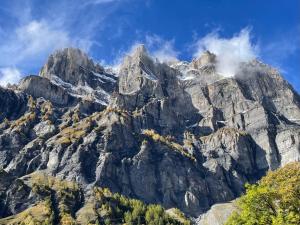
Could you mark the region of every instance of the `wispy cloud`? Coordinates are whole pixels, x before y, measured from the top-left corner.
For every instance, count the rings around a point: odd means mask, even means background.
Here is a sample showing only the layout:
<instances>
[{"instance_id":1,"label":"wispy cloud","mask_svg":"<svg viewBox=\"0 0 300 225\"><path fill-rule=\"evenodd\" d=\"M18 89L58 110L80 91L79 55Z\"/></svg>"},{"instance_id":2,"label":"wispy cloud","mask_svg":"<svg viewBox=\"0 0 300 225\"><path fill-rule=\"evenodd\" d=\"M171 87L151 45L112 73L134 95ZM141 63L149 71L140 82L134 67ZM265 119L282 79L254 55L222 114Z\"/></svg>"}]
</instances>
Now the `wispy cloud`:
<instances>
[{"instance_id":1,"label":"wispy cloud","mask_svg":"<svg viewBox=\"0 0 300 225\"><path fill-rule=\"evenodd\" d=\"M122 1L120 0L87 0L85 3L85 5L94 5L103 4L115 2Z\"/></svg>"},{"instance_id":2,"label":"wispy cloud","mask_svg":"<svg viewBox=\"0 0 300 225\"><path fill-rule=\"evenodd\" d=\"M299 75L300 75L299 71L300 67L299 65L300 57L300 26L294 28L284 32L277 33L272 36L272 40L265 43L261 43L262 48L261 49L261 56L265 62L270 64L278 69L293 85L299 92L300 88Z\"/></svg>"},{"instance_id":3,"label":"wispy cloud","mask_svg":"<svg viewBox=\"0 0 300 225\"><path fill-rule=\"evenodd\" d=\"M234 75L237 71L240 63L249 61L257 57L259 49L257 45L253 44L251 41L250 28L244 28L237 34L230 38L222 38L217 31L211 33L200 39L193 45L195 49L194 57L199 57L203 52L207 50L217 55L217 72L226 77L230 77Z\"/></svg>"},{"instance_id":4,"label":"wispy cloud","mask_svg":"<svg viewBox=\"0 0 300 225\"><path fill-rule=\"evenodd\" d=\"M166 40L161 37L157 35L147 35L145 39L146 39L146 45L150 50L151 55L155 58L156 58L161 62L165 62L176 61L178 60L179 52L174 48L175 39L170 40Z\"/></svg>"},{"instance_id":5,"label":"wispy cloud","mask_svg":"<svg viewBox=\"0 0 300 225\"><path fill-rule=\"evenodd\" d=\"M18 82L21 78L21 73L17 68L13 68L8 67L4 68L0 68L0 85L2 86L6 86L8 84L13 84Z\"/></svg>"},{"instance_id":6,"label":"wispy cloud","mask_svg":"<svg viewBox=\"0 0 300 225\"><path fill-rule=\"evenodd\" d=\"M52 52L57 49L62 48L69 46L75 46L87 50L91 47L91 41L83 39L71 38L67 31L55 27L50 24L45 20L39 21L33 20L28 23L18 27L14 31L7 40L3 41L0 46L0 54L5 57L1 57L0 62L0 67L16 67L20 65L24 66L25 65L31 66L37 63L42 63L38 60L44 59ZM18 80L16 79L22 76L14 76L11 80L8 75L15 75L18 73L11 73L11 71L5 70L7 75L6 75L2 77L2 83L6 79L11 83ZM12 70L16 71L17 69Z\"/></svg>"},{"instance_id":7,"label":"wispy cloud","mask_svg":"<svg viewBox=\"0 0 300 225\"><path fill-rule=\"evenodd\" d=\"M17 27L15 31L11 36L11 39L7 40L7 42L2 44L0 48L0 52L7 57L0 60L2 65L15 64L21 62L25 59L33 57L37 57L41 54L47 52L52 49L58 48L69 44L70 40L67 33L61 30L53 28L48 24L44 21L32 21L23 26ZM9 57L13 55L15 57Z\"/></svg>"},{"instance_id":8,"label":"wispy cloud","mask_svg":"<svg viewBox=\"0 0 300 225\"><path fill-rule=\"evenodd\" d=\"M291 56L295 55L300 49L300 26L296 27L296 28L278 35L274 35L273 40L268 42L269 43L264 44L264 48L262 48L262 52L261 53L264 58L268 59L269 62L279 67L284 71L285 70L283 67L282 63Z\"/></svg>"},{"instance_id":9,"label":"wispy cloud","mask_svg":"<svg viewBox=\"0 0 300 225\"><path fill-rule=\"evenodd\" d=\"M94 38L95 30L99 30L104 23L106 18L116 9L116 5L111 5L120 1L118 0L92 0L87 2L96 5L105 4L105 8L97 7L91 7L88 14L79 0L70 1L48 2L43 8L39 8L37 14L31 0L20 3L13 2L5 7L10 7L1 10L6 10L9 22L13 20L12 26L0 28L0 68L14 68L16 69L22 67L26 71L42 66L48 55L57 49L67 47L78 47L88 52L94 44L98 46L102 44ZM17 80L11 79L10 82ZM1 76L6 78L8 76ZM33 71L36 73L39 71Z\"/></svg>"}]
</instances>

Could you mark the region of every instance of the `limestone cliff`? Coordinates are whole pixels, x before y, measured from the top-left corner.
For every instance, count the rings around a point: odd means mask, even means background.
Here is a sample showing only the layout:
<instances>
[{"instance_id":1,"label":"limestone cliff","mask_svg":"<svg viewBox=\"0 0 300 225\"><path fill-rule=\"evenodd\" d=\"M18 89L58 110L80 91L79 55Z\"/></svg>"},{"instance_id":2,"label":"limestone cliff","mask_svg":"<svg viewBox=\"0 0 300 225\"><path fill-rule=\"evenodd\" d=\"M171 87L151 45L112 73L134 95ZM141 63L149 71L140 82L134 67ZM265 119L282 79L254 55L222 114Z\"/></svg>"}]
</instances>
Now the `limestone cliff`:
<instances>
[{"instance_id":1,"label":"limestone cliff","mask_svg":"<svg viewBox=\"0 0 300 225\"><path fill-rule=\"evenodd\" d=\"M38 76L29 76L24 78L16 88L0 88L0 166L5 172L5 177L0 178L6 183L5 188L0 188L0 218L19 213L37 201L30 195L19 193L22 197L11 195L19 178L37 171L42 171L48 175L69 181L74 181L82 185L84 198L90 196L94 187L108 187L111 191L142 200L146 203L158 203L167 208L179 208L189 216L196 217L210 209L213 204L231 201L242 194L245 182L256 182L267 170L279 168L289 162L300 160L300 96L282 77L279 72L269 66L257 61L241 64L239 72L234 77L226 78L217 73L215 69L216 56L208 52L201 57L190 62L176 62L170 65L158 62L149 56L145 47L141 46L131 55L126 57L117 74L99 65L78 49L64 49L51 55Z\"/></svg>"}]
</instances>

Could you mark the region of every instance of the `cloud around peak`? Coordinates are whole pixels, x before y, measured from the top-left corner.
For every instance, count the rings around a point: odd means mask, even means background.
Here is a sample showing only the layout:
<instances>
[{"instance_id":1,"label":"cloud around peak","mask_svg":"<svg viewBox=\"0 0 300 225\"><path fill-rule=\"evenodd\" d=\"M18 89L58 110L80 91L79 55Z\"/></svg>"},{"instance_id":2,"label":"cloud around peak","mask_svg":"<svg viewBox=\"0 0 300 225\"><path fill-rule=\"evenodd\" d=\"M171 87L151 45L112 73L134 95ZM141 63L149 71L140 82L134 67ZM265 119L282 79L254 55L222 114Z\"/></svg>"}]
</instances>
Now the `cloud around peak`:
<instances>
[{"instance_id":1,"label":"cloud around peak","mask_svg":"<svg viewBox=\"0 0 300 225\"><path fill-rule=\"evenodd\" d=\"M174 61L178 61L179 51L176 50L174 46L175 40L175 39L170 40L166 40L161 37L157 35L147 35L145 39L146 39L146 46L150 49L150 53L153 57L157 59L161 62L165 62L165 63Z\"/></svg>"},{"instance_id":2,"label":"cloud around peak","mask_svg":"<svg viewBox=\"0 0 300 225\"><path fill-rule=\"evenodd\" d=\"M193 56L197 58L201 56L207 50L217 55L217 60L216 69L218 73L226 77L233 77L238 70L240 63L250 61L258 57L259 50L258 45L253 44L251 41L250 28L243 28L239 33L234 35L230 38L226 38L220 37L219 32L213 32L197 40L193 46L195 50Z\"/></svg>"}]
</instances>

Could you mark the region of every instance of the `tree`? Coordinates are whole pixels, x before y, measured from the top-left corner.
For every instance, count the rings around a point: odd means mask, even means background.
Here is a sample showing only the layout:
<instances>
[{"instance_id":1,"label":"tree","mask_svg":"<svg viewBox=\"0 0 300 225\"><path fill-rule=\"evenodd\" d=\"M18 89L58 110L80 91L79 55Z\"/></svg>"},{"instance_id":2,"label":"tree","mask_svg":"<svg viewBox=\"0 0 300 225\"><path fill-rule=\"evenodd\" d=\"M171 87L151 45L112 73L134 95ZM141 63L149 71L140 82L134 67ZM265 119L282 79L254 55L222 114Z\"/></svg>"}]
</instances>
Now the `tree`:
<instances>
[{"instance_id":1,"label":"tree","mask_svg":"<svg viewBox=\"0 0 300 225\"><path fill-rule=\"evenodd\" d=\"M164 211L162 207L158 205L149 205L147 209L145 217L146 219L147 224L153 224L157 225L161 223L161 220L164 216Z\"/></svg>"},{"instance_id":2,"label":"tree","mask_svg":"<svg viewBox=\"0 0 300 225\"><path fill-rule=\"evenodd\" d=\"M272 172L270 172L257 183L259 184L246 185L246 194L237 201L238 210L233 213L227 221L226 225L296 225L300 225L300 163L298 162L288 164L284 167Z\"/></svg>"},{"instance_id":3,"label":"tree","mask_svg":"<svg viewBox=\"0 0 300 225\"><path fill-rule=\"evenodd\" d=\"M124 213L124 219L126 223L126 225L133 225L134 224L134 220L132 215L131 212L128 211Z\"/></svg>"}]
</instances>

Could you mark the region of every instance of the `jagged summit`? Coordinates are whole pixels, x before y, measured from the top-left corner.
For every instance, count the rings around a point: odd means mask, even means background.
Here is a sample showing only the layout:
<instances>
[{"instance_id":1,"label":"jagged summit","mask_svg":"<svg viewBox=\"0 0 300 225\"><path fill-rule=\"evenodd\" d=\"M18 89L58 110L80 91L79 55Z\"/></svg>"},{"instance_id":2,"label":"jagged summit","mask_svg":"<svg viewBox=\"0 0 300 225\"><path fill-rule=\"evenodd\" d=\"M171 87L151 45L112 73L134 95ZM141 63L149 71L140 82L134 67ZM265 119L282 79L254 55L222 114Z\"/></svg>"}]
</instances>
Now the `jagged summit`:
<instances>
[{"instance_id":1,"label":"jagged summit","mask_svg":"<svg viewBox=\"0 0 300 225\"><path fill-rule=\"evenodd\" d=\"M99 73L103 73L104 69L99 64L95 64L92 59L89 58L86 53L85 53L79 49L73 48L67 48L62 50L56 51L54 54L50 55L46 63L41 70L39 74L42 78L43 77L50 79L54 79L58 77L64 81L73 84L73 85L84 84L84 82L88 82L89 80L88 74L91 72Z\"/></svg>"},{"instance_id":2,"label":"jagged summit","mask_svg":"<svg viewBox=\"0 0 300 225\"><path fill-rule=\"evenodd\" d=\"M79 49L75 48L64 48L66 49L59 50L49 56L48 60L42 68L38 76L30 76L22 80L19 85L19 89L35 97L43 97L51 100L55 103L61 105L76 104L76 103L87 99L101 105L107 105L111 94L114 90L116 85L116 77L114 74L106 72L103 67L96 63L85 53Z\"/></svg>"},{"instance_id":3,"label":"jagged summit","mask_svg":"<svg viewBox=\"0 0 300 225\"><path fill-rule=\"evenodd\" d=\"M133 48L133 50L131 52L126 55L125 56L123 60L121 65L120 66L120 71L122 71L122 69L128 67L128 65L133 64L137 64L137 65L142 62L152 61L152 60L145 46L146 45L140 44Z\"/></svg>"},{"instance_id":4,"label":"jagged summit","mask_svg":"<svg viewBox=\"0 0 300 225\"><path fill-rule=\"evenodd\" d=\"M218 57L214 54L208 51L204 51L206 52L203 52L201 56L193 60L191 63L194 67L195 69L199 69L204 66L214 65L216 62L216 58Z\"/></svg>"},{"instance_id":5,"label":"jagged summit","mask_svg":"<svg viewBox=\"0 0 300 225\"><path fill-rule=\"evenodd\" d=\"M71 61L75 62L75 63L83 66L89 64L91 60L87 54L85 52L78 48L68 47L69 48L60 49L55 51L51 56L55 58L60 57L66 57Z\"/></svg>"},{"instance_id":6,"label":"jagged summit","mask_svg":"<svg viewBox=\"0 0 300 225\"><path fill-rule=\"evenodd\" d=\"M138 45L137 45L132 54L131 53L132 57L139 57L144 55L148 55L148 52L144 44L140 44Z\"/></svg>"}]
</instances>

